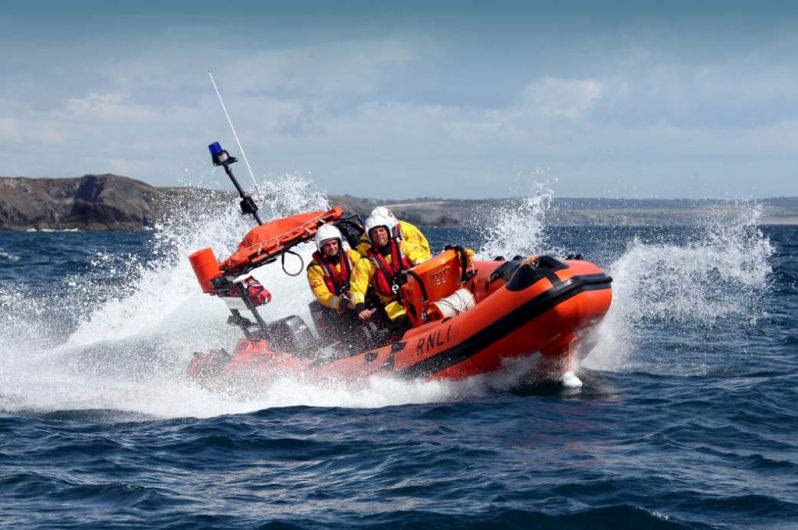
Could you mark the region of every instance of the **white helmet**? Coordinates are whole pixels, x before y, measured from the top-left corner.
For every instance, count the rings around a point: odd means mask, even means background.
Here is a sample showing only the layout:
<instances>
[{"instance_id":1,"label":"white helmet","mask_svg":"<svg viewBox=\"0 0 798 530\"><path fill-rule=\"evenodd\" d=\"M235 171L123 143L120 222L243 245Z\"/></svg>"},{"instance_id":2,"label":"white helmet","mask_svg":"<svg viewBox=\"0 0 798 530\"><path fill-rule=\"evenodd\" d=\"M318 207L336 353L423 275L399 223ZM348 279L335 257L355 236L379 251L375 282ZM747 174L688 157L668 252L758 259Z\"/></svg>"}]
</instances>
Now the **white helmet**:
<instances>
[{"instance_id":1,"label":"white helmet","mask_svg":"<svg viewBox=\"0 0 798 530\"><path fill-rule=\"evenodd\" d=\"M388 208L384 206L378 206L371 211L370 215L381 215L385 216L389 218L396 219L396 218L392 211Z\"/></svg>"},{"instance_id":2,"label":"white helmet","mask_svg":"<svg viewBox=\"0 0 798 530\"><path fill-rule=\"evenodd\" d=\"M325 241L331 239L337 239L339 243L339 251L342 250L343 240L340 230L332 224L325 224L318 228L315 237L315 242L318 250L322 253L322 246Z\"/></svg>"},{"instance_id":3,"label":"white helmet","mask_svg":"<svg viewBox=\"0 0 798 530\"><path fill-rule=\"evenodd\" d=\"M393 232L395 221L387 216L373 213L366 219L365 226L366 234L373 246L373 241L371 241L371 229L382 226L386 228L391 235Z\"/></svg>"},{"instance_id":4,"label":"white helmet","mask_svg":"<svg viewBox=\"0 0 798 530\"><path fill-rule=\"evenodd\" d=\"M401 238L401 233L399 227L399 222L393 212L388 208L384 206L379 206L374 208L371 212L370 216L382 216L386 218L392 222L388 227L390 234L392 238Z\"/></svg>"}]
</instances>

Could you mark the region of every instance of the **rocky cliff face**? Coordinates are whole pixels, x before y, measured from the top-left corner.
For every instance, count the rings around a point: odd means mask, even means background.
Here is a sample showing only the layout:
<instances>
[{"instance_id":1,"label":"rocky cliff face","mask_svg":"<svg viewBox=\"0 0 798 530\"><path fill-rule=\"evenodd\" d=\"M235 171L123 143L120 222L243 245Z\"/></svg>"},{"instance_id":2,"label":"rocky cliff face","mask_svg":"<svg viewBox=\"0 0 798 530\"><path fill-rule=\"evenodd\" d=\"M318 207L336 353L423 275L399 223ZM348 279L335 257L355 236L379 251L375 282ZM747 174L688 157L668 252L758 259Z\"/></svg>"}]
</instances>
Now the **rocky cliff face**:
<instances>
[{"instance_id":1,"label":"rocky cliff face","mask_svg":"<svg viewBox=\"0 0 798 530\"><path fill-rule=\"evenodd\" d=\"M11 230L24 230L29 228L62 230L69 229L92 230L140 230L153 226L158 216L160 202L164 195L163 191L139 181L115 175L105 174L101 175L88 175L78 178L50 179L16 178L0 177L0 229Z\"/></svg>"}]
</instances>

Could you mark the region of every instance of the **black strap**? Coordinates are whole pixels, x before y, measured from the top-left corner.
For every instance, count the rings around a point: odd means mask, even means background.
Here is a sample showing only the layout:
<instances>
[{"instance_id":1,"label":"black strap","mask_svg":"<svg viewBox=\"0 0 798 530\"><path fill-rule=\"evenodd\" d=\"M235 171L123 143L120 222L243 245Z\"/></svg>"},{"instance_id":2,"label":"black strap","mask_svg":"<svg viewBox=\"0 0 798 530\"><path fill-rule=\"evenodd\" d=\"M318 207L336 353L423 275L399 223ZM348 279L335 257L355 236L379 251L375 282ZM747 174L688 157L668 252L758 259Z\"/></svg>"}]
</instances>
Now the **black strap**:
<instances>
[{"instance_id":1,"label":"black strap","mask_svg":"<svg viewBox=\"0 0 798 530\"><path fill-rule=\"evenodd\" d=\"M457 245L446 245L445 250L453 250L459 255L461 263L461 281L462 283L466 282L469 278L467 269L468 263L468 256L463 246Z\"/></svg>"},{"instance_id":2,"label":"black strap","mask_svg":"<svg viewBox=\"0 0 798 530\"><path fill-rule=\"evenodd\" d=\"M412 276L417 282L420 288L421 292L421 297L422 295L421 301L424 302L428 300L428 294L424 283L420 277L416 272L411 269L407 271L407 275Z\"/></svg>"}]
</instances>

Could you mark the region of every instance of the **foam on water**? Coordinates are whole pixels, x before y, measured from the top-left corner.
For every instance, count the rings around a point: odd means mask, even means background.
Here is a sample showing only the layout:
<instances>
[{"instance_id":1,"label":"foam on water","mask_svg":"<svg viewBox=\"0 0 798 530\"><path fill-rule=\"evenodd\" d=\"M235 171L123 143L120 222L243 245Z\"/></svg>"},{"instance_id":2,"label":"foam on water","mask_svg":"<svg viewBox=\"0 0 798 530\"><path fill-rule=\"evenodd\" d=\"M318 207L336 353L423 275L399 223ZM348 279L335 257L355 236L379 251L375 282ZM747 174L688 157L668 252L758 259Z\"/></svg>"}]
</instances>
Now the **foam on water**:
<instances>
[{"instance_id":1,"label":"foam on water","mask_svg":"<svg viewBox=\"0 0 798 530\"><path fill-rule=\"evenodd\" d=\"M3 248L0 248L0 264L2 261L15 262L16 262L20 260L20 256L6 252Z\"/></svg>"}]
</instances>

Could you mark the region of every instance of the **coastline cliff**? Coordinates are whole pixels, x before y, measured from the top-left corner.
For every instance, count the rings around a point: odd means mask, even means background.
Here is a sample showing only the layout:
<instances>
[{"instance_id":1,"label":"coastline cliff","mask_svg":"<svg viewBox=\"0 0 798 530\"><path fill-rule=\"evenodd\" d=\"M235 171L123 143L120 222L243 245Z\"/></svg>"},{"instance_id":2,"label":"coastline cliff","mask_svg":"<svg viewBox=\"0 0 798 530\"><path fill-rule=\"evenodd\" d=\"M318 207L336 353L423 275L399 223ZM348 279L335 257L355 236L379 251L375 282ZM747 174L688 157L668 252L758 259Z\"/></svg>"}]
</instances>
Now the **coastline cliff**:
<instances>
[{"instance_id":1,"label":"coastline cliff","mask_svg":"<svg viewBox=\"0 0 798 530\"><path fill-rule=\"evenodd\" d=\"M164 191L134 179L110 174L88 175L77 178L50 178L0 177L0 229L7 230L49 229L54 230L141 230L151 228L159 216L159 202L164 198Z\"/></svg>"},{"instance_id":2,"label":"coastline cliff","mask_svg":"<svg viewBox=\"0 0 798 530\"><path fill-rule=\"evenodd\" d=\"M129 230L133 231L150 229L177 204L194 201L201 198L224 207L236 207L238 200L233 192L187 188L158 188L132 178L110 174L69 178L0 177L0 230ZM547 224L566 226L613 225L689 225L706 216L707 212L735 208L736 202L711 199L627 199L555 198L546 213ZM519 208L523 199L484 199L474 200L419 198L400 202L340 195L329 195L330 202L365 217L377 205L388 205L397 216L420 226L431 227L473 226L497 208ZM798 224L798 196L757 200L763 210L762 224Z\"/></svg>"}]
</instances>

